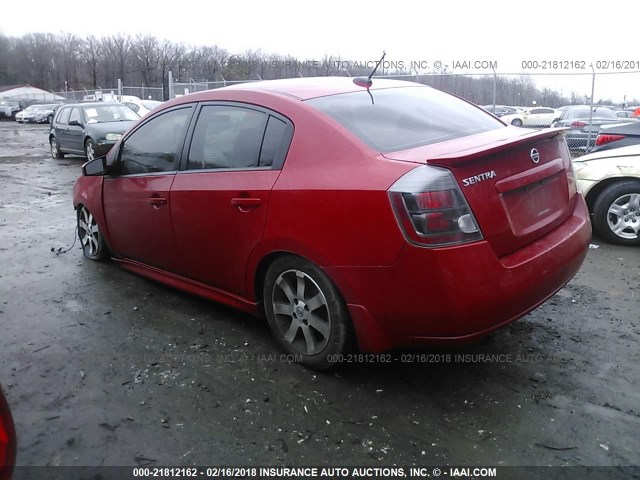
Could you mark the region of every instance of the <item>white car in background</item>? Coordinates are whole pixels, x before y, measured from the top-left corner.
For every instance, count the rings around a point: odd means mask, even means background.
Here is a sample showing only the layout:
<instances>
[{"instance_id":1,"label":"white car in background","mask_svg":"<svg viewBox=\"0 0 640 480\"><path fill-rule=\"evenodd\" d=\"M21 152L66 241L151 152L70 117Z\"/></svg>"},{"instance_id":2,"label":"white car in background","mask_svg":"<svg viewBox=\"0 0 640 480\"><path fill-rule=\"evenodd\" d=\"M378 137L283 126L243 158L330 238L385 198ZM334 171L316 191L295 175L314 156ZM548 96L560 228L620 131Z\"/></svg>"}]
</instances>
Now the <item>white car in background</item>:
<instances>
[{"instance_id":1,"label":"white car in background","mask_svg":"<svg viewBox=\"0 0 640 480\"><path fill-rule=\"evenodd\" d=\"M550 127L554 120L555 120L560 116L560 112L554 109L546 107L536 107L525 110L523 113L501 116L501 120L509 124L520 127Z\"/></svg>"},{"instance_id":2,"label":"white car in background","mask_svg":"<svg viewBox=\"0 0 640 480\"><path fill-rule=\"evenodd\" d=\"M584 196L592 216L592 225L602 238L611 243L640 246L640 144L600 151L582 156L572 160L578 188Z\"/></svg>"},{"instance_id":3,"label":"white car in background","mask_svg":"<svg viewBox=\"0 0 640 480\"><path fill-rule=\"evenodd\" d=\"M130 108L135 112L141 117L145 116L148 113L159 106L163 102L152 100L123 100L122 102Z\"/></svg>"}]
</instances>

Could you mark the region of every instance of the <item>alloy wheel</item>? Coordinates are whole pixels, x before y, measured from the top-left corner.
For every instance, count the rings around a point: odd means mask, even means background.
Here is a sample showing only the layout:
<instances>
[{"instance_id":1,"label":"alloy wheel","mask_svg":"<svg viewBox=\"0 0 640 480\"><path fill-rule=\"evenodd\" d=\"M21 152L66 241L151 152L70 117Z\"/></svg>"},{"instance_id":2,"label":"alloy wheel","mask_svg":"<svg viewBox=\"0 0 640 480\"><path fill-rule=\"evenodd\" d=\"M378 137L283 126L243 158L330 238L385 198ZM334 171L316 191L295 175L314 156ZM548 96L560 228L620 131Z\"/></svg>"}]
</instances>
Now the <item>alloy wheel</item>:
<instances>
[{"instance_id":1,"label":"alloy wheel","mask_svg":"<svg viewBox=\"0 0 640 480\"><path fill-rule=\"evenodd\" d=\"M620 238L633 240L638 238L640 234L640 193L630 193L618 197L609 207L607 215L607 223L612 232Z\"/></svg>"},{"instance_id":2,"label":"alloy wheel","mask_svg":"<svg viewBox=\"0 0 640 480\"><path fill-rule=\"evenodd\" d=\"M94 145L92 141L88 140L86 143L85 151L87 160L90 161L94 160L95 156L95 149Z\"/></svg>"},{"instance_id":3,"label":"alloy wheel","mask_svg":"<svg viewBox=\"0 0 640 480\"><path fill-rule=\"evenodd\" d=\"M82 207L78 219L78 233L83 249L88 256L91 257L98 255L100 246L100 232L96 221L93 215L84 207Z\"/></svg>"},{"instance_id":4,"label":"alloy wheel","mask_svg":"<svg viewBox=\"0 0 640 480\"><path fill-rule=\"evenodd\" d=\"M280 274L273 287L272 296L272 305L277 325L286 340L296 351L308 355L315 355L321 352L327 345L331 332L331 318L326 297L316 282L306 273L296 269L291 269Z\"/></svg>"}]
</instances>

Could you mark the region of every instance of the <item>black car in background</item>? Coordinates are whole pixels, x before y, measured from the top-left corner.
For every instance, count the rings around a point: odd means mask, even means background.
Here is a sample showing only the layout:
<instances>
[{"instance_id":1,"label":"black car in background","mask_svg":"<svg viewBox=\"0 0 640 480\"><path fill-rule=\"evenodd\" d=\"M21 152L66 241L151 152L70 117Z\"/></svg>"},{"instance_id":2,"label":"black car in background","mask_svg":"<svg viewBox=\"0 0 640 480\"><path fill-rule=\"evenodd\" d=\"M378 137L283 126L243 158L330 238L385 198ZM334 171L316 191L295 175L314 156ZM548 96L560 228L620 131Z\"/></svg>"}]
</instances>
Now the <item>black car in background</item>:
<instances>
[{"instance_id":1,"label":"black car in background","mask_svg":"<svg viewBox=\"0 0 640 480\"><path fill-rule=\"evenodd\" d=\"M595 141L595 146L592 151L599 151L633 145L640 144L640 122L634 122L630 123L618 123L610 125L605 125L601 127Z\"/></svg>"},{"instance_id":2,"label":"black car in background","mask_svg":"<svg viewBox=\"0 0 640 480\"><path fill-rule=\"evenodd\" d=\"M122 103L93 102L86 103L66 105L59 108L56 113L50 131L49 140L52 157L56 159L63 158L66 153L84 156L89 160L106 154L110 149L133 124L140 118L138 114Z\"/></svg>"},{"instance_id":3,"label":"black car in background","mask_svg":"<svg viewBox=\"0 0 640 480\"><path fill-rule=\"evenodd\" d=\"M570 129L565 136L569 149L573 152L587 153L594 148L596 139L601 126L620 122L620 118L609 108L601 106L577 105L572 105L565 108L559 118L550 126L555 127L568 127Z\"/></svg>"},{"instance_id":4,"label":"black car in background","mask_svg":"<svg viewBox=\"0 0 640 480\"><path fill-rule=\"evenodd\" d=\"M9 406L0 387L0 480L8 480L11 478L16 456L16 436L14 423Z\"/></svg>"},{"instance_id":5,"label":"black car in background","mask_svg":"<svg viewBox=\"0 0 640 480\"><path fill-rule=\"evenodd\" d=\"M485 105L481 107L481 108L497 116L497 117L501 117L505 115L509 115L519 113L517 109L513 107L502 105L495 105L495 109L493 105Z\"/></svg>"}]
</instances>

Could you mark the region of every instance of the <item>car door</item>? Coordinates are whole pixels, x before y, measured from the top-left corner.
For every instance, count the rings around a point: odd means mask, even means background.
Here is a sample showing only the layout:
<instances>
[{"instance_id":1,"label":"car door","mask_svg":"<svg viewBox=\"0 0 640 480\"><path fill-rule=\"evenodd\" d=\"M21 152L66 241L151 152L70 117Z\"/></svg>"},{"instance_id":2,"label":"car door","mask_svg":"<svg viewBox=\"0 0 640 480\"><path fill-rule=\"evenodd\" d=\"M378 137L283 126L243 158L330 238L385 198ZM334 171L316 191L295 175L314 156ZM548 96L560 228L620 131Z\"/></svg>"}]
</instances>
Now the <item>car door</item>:
<instances>
[{"instance_id":1,"label":"car door","mask_svg":"<svg viewBox=\"0 0 640 480\"><path fill-rule=\"evenodd\" d=\"M554 119L556 118L556 111L553 109L547 108L545 109L541 109L541 112L539 113L538 124L545 127L549 127Z\"/></svg>"},{"instance_id":2,"label":"car door","mask_svg":"<svg viewBox=\"0 0 640 480\"><path fill-rule=\"evenodd\" d=\"M82 110L78 107L72 107L70 114L68 127L66 133L66 142L68 146L65 148L78 152L84 152L84 118Z\"/></svg>"},{"instance_id":3,"label":"car door","mask_svg":"<svg viewBox=\"0 0 640 480\"><path fill-rule=\"evenodd\" d=\"M113 174L105 178L103 184L103 202L111 249L114 254L171 272L176 272L179 261L173 234L170 211L170 188L178 169L186 131L193 112L193 105L186 105L166 111L145 121L123 140L113 166Z\"/></svg>"},{"instance_id":4,"label":"car door","mask_svg":"<svg viewBox=\"0 0 640 480\"><path fill-rule=\"evenodd\" d=\"M245 297L247 259L262 237L272 189L280 173L293 133L293 127L289 121L277 114L259 108L232 104L205 104L200 107L194 127L190 144L181 171L177 174L171 190L171 211L175 234L182 260L182 274L200 282Z\"/></svg>"},{"instance_id":5,"label":"car door","mask_svg":"<svg viewBox=\"0 0 640 480\"><path fill-rule=\"evenodd\" d=\"M54 132L53 132L58 144L59 149L67 151L69 142L68 137L68 133L69 126L68 124L71 111L71 107L64 107L60 109L60 110L54 122L53 128Z\"/></svg>"},{"instance_id":6,"label":"car door","mask_svg":"<svg viewBox=\"0 0 640 480\"><path fill-rule=\"evenodd\" d=\"M538 118L539 109L535 108L534 108L527 111L523 117L523 125L528 126L532 126L536 125L536 122Z\"/></svg>"}]
</instances>

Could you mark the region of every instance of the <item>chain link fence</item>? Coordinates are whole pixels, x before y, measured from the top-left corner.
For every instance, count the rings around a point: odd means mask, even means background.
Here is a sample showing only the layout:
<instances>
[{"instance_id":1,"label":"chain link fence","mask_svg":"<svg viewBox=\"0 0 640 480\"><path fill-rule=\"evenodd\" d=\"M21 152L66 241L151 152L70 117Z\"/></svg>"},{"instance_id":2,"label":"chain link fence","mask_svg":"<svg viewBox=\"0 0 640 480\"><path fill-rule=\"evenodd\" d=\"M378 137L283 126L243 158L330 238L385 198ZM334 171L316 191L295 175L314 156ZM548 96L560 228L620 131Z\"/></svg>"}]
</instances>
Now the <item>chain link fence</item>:
<instances>
[{"instance_id":1,"label":"chain link fence","mask_svg":"<svg viewBox=\"0 0 640 480\"><path fill-rule=\"evenodd\" d=\"M136 97L142 100L150 100L165 101L165 91L164 87L131 86L124 86L119 83L120 85L110 88L86 89L77 90L69 89L50 93L65 102L70 103L94 101L120 101L125 97Z\"/></svg>"},{"instance_id":2,"label":"chain link fence","mask_svg":"<svg viewBox=\"0 0 640 480\"><path fill-rule=\"evenodd\" d=\"M640 106L640 100L633 96L638 94L637 85L640 85L640 71L617 72L543 73L536 72L520 73L468 73L462 74L445 72L404 74L379 74L374 77L409 81L424 84L455 95L484 108L498 116L507 123L524 128L546 128L552 126L560 126L569 128L566 137L570 150L576 155L590 151L594 146L600 128L609 124L638 120L634 116L634 108ZM123 86L121 81L113 88L70 90L50 93L55 98L70 102L95 101L119 101L125 96L163 101L192 93L225 87L231 85L262 80L261 76L254 73L245 79L228 80L219 75L217 80L175 80L169 71L168 87ZM615 94L615 101L598 95L602 91ZM350 76L350 72L341 70L330 74ZM304 77L301 71L294 75L291 71L291 76Z\"/></svg>"}]
</instances>

